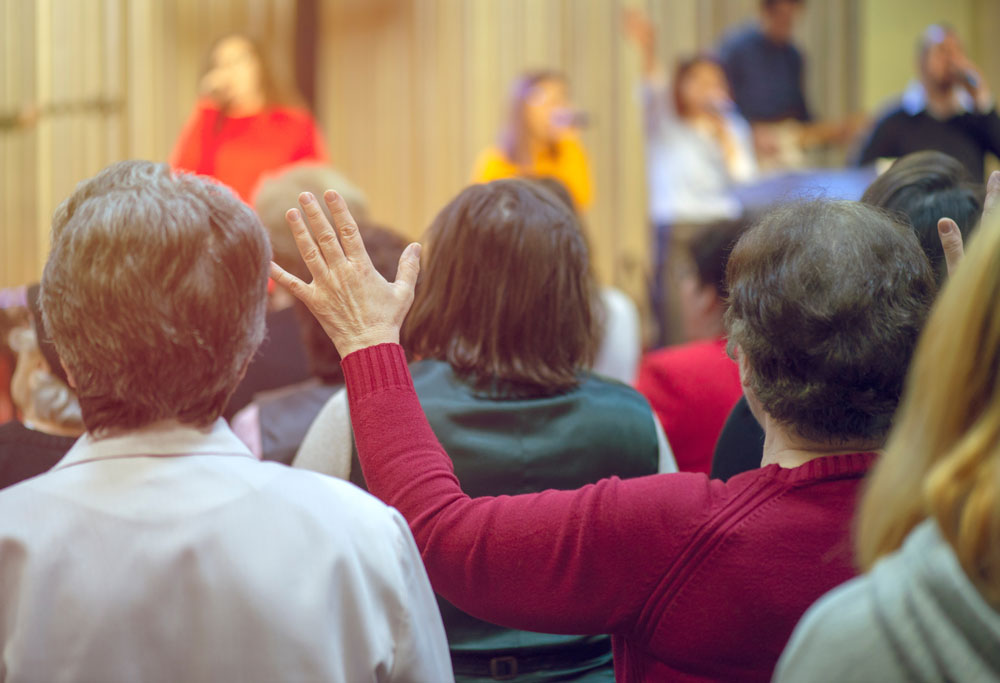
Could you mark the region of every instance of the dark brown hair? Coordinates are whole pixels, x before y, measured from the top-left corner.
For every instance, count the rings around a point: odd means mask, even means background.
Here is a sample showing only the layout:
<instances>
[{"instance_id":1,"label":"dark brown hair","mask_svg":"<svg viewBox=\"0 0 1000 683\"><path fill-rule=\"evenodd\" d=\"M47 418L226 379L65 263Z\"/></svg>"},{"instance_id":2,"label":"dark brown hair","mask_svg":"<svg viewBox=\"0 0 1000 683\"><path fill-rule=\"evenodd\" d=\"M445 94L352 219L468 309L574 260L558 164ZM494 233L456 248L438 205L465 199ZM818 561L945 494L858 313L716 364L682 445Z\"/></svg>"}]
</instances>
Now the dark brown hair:
<instances>
[{"instance_id":1,"label":"dark brown hair","mask_svg":"<svg viewBox=\"0 0 1000 683\"><path fill-rule=\"evenodd\" d=\"M892 166L869 186L860 201L893 212L900 221L910 224L934 270L938 285L943 284L946 274L946 262L937 229L938 219L950 216L957 224L966 242L981 218L983 205L982 187L974 183L964 165L949 155L936 151L919 151L897 159Z\"/></svg>"},{"instance_id":2,"label":"dark brown hair","mask_svg":"<svg viewBox=\"0 0 1000 683\"><path fill-rule=\"evenodd\" d=\"M884 440L900 396L907 367L936 290L930 268L912 231L884 212L857 202L821 201L785 206L767 214L741 238L731 254L727 274L731 301L725 318L731 345L737 347L747 366L746 382L769 415L809 440L831 443Z\"/></svg>"},{"instance_id":3,"label":"dark brown hair","mask_svg":"<svg viewBox=\"0 0 1000 683\"><path fill-rule=\"evenodd\" d=\"M412 307L403 329L403 344L416 356L447 361L458 374L471 380L477 388L501 387L519 391L553 393L573 387L578 382L577 371L591 364L597 343L592 305L594 284L590 275L589 257L576 216L554 194L530 180L510 179L467 187L439 213L429 228L425 262Z\"/></svg>"},{"instance_id":4,"label":"dark brown hair","mask_svg":"<svg viewBox=\"0 0 1000 683\"><path fill-rule=\"evenodd\" d=\"M267 278L271 252L266 233L253 211L224 186L201 176L172 173L168 165L139 161L117 162L84 182L57 208L52 221L52 247L42 278L41 305L44 322L76 386L85 425L90 432L135 429L159 420L172 419L200 426L211 424L221 413L251 357L263 339Z\"/></svg>"},{"instance_id":5,"label":"dark brown hair","mask_svg":"<svg viewBox=\"0 0 1000 683\"><path fill-rule=\"evenodd\" d=\"M726 269L730 255L735 245L748 228L748 223L743 219L714 222L703 226L699 226L690 239L688 249L697 272L699 281L702 285L714 287L720 298L725 299L728 295L726 280Z\"/></svg>"}]
</instances>

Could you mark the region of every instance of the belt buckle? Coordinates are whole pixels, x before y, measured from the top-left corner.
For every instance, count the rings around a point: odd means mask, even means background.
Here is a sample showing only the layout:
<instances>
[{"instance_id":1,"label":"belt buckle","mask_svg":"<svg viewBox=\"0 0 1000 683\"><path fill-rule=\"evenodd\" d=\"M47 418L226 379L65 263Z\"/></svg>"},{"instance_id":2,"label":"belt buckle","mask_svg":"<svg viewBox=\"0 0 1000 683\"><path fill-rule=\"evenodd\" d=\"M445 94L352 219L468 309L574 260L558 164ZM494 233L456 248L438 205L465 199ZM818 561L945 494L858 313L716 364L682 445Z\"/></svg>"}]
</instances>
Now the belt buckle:
<instances>
[{"instance_id":1,"label":"belt buckle","mask_svg":"<svg viewBox=\"0 0 1000 683\"><path fill-rule=\"evenodd\" d=\"M517 658L513 656L503 656L491 658L489 668L491 677L495 680L510 680L515 678L518 674Z\"/></svg>"}]
</instances>

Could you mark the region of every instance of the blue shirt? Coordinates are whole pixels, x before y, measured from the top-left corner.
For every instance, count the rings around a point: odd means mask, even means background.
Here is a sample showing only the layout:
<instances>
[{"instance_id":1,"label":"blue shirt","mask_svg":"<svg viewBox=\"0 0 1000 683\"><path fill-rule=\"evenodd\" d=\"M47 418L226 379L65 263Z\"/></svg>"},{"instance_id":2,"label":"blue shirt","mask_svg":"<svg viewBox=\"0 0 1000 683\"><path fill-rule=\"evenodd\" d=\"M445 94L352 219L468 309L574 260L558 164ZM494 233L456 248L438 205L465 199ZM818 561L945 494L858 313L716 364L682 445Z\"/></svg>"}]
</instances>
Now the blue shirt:
<instances>
[{"instance_id":1,"label":"blue shirt","mask_svg":"<svg viewBox=\"0 0 1000 683\"><path fill-rule=\"evenodd\" d=\"M738 30L727 36L719 46L719 56L730 82L734 101L744 117L751 122L776 121L792 118L801 121L811 120L802 86L803 58L798 49L790 43L778 44L766 37L758 25L754 24Z\"/></svg>"}]
</instances>

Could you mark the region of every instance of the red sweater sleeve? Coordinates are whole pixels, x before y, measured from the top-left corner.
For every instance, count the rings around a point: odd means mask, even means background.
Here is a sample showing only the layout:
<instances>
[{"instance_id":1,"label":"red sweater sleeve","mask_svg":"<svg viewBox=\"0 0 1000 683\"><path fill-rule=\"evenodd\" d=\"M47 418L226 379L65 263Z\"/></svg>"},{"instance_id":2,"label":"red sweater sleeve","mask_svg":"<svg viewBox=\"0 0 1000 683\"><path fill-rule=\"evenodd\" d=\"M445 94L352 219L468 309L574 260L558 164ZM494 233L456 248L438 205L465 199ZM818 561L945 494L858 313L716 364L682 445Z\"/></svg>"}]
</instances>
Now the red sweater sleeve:
<instances>
[{"instance_id":1,"label":"red sweater sleeve","mask_svg":"<svg viewBox=\"0 0 1000 683\"><path fill-rule=\"evenodd\" d=\"M409 522L435 590L465 612L509 627L548 632L633 634L643 629L643 609L652 594L668 589L672 566L682 560L690 541L711 515L713 483L702 475L686 474L657 475L623 481L613 477L574 491L547 491L535 494L471 499L462 492L450 461L428 425L415 392L402 349L388 343L349 354L343 364L358 452L369 491L399 510Z\"/></svg>"},{"instance_id":2,"label":"red sweater sleeve","mask_svg":"<svg viewBox=\"0 0 1000 683\"><path fill-rule=\"evenodd\" d=\"M202 152L201 148L202 134L205 125L206 109L199 103L195 108L183 127L170 156L169 163L172 168L186 171L197 172Z\"/></svg>"}]
</instances>

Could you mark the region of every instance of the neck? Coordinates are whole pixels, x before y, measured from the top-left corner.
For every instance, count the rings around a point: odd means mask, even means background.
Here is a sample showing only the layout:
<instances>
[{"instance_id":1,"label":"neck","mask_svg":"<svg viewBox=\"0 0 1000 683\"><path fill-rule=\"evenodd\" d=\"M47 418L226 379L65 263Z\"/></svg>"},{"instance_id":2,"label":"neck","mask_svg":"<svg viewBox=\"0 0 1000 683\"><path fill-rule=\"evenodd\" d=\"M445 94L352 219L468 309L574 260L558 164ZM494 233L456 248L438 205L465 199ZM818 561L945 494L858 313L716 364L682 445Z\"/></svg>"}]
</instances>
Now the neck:
<instances>
[{"instance_id":1,"label":"neck","mask_svg":"<svg viewBox=\"0 0 1000 683\"><path fill-rule=\"evenodd\" d=\"M239 101L230 103L225 109L226 116L235 117L245 117L254 115L259 113L266 107L266 100L262 94L258 94Z\"/></svg>"},{"instance_id":2,"label":"neck","mask_svg":"<svg viewBox=\"0 0 1000 683\"><path fill-rule=\"evenodd\" d=\"M927 102L927 108L930 113L937 116L948 116L954 113L955 105L953 87L949 84L932 83L925 80L923 84L925 91Z\"/></svg>"},{"instance_id":3,"label":"neck","mask_svg":"<svg viewBox=\"0 0 1000 683\"><path fill-rule=\"evenodd\" d=\"M762 422L765 430L765 439L761 467L776 464L784 468L796 468L820 457L863 452L872 452L880 449L882 445L871 442L851 441L837 443L817 442L805 439L795 434L787 427L776 422L769 415L764 414Z\"/></svg>"}]
</instances>

